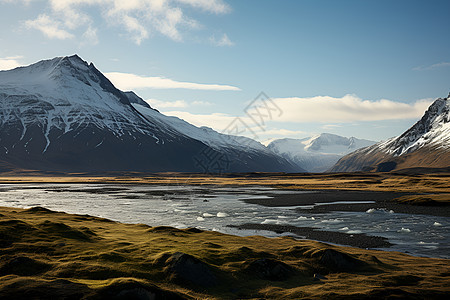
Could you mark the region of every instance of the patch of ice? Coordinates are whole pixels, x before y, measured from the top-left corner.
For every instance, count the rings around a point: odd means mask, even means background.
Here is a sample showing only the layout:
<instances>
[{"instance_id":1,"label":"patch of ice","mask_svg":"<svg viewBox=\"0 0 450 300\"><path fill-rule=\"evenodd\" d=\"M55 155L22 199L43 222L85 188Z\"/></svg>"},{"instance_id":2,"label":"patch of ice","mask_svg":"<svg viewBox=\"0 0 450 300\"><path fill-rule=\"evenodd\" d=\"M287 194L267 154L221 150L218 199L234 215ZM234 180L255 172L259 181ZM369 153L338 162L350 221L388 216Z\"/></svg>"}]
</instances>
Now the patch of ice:
<instances>
[{"instance_id":1,"label":"patch of ice","mask_svg":"<svg viewBox=\"0 0 450 300\"><path fill-rule=\"evenodd\" d=\"M401 229L396 232L403 233L409 233L412 231L410 229L402 227Z\"/></svg>"},{"instance_id":2,"label":"patch of ice","mask_svg":"<svg viewBox=\"0 0 450 300\"><path fill-rule=\"evenodd\" d=\"M339 230L344 231L346 231L350 229L347 227L342 227L344 228L340 228Z\"/></svg>"},{"instance_id":3,"label":"patch of ice","mask_svg":"<svg viewBox=\"0 0 450 300\"><path fill-rule=\"evenodd\" d=\"M217 217L221 218L225 217L227 217L230 216L226 213L222 212L218 212L217 215Z\"/></svg>"},{"instance_id":4,"label":"patch of ice","mask_svg":"<svg viewBox=\"0 0 450 300\"><path fill-rule=\"evenodd\" d=\"M266 219L262 222L260 223L263 224L274 224L278 225L282 224L286 224L287 223L276 219Z\"/></svg>"},{"instance_id":5,"label":"patch of ice","mask_svg":"<svg viewBox=\"0 0 450 300\"><path fill-rule=\"evenodd\" d=\"M320 222L324 223L327 223L334 224L343 222L343 220L339 219L329 219L327 220L323 220Z\"/></svg>"},{"instance_id":6,"label":"patch of ice","mask_svg":"<svg viewBox=\"0 0 450 300\"><path fill-rule=\"evenodd\" d=\"M371 208L366 211L366 213L372 214L370 213L391 213L391 214L395 212L392 210L388 210L385 208Z\"/></svg>"},{"instance_id":7,"label":"patch of ice","mask_svg":"<svg viewBox=\"0 0 450 300\"><path fill-rule=\"evenodd\" d=\"M203 221L206 220L202 217L197 217L197 221Z\"/></svg>"},{"instance_id":8,"label":"patch of ice","mask_svg":"<svg viewBox=\"0 0 450 300\"><path fill-rule=\"evenodd\" d=\"M359 230L358 230L350 230L346 233L353 234L358 234L363 232Z\"/></svg>"},{"instance_id":9,"label":"patch of ice","mask_svg":"<svg viewBox=\"0 0 450 300\"><path fill-rule=\"evenodd\" d=\"M203 217L214 217L214 215L209 213L203 213Z\"/></svg>"},{"instance_id":10,"label":"patch of ice","mask_svg":"<svg viewBox=\"0 0 450 300\"><path fill-rule=\"evenodd\" d=\"M434 222L433 226L442 226L442 224L438 222Z\"/></svg>"}]
</instances>

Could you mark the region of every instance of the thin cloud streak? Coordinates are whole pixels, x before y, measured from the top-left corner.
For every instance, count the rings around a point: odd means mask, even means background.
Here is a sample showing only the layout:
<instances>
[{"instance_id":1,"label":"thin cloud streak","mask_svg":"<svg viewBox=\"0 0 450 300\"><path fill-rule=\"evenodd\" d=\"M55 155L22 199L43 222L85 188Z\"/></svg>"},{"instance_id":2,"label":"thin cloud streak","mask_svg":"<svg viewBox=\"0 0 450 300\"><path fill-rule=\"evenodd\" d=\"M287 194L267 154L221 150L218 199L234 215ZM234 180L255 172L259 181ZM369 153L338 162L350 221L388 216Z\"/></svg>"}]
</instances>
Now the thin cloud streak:
<instances>
[{"instance_id":1,"label":"thin cloud streak","mask_svg":"<svg viewBox=\"0 0 450 300\"><path fill-rule=\"evenodd\" d=\"M113 72L109 72L104 75L109 78L117 88L124 90L147 89L183 89L198 90L221 91L241 91L238 87L228 85L214 84L207 84L187 82L176 81L171 79L160 77L148 77L127 73Z\"/></svg>"},{"instance_id":2,"label":"thin cloud streak","mask_svg":"<svg viewBox=\"0 0 450 300\"><path fill-rule=\"evenodd\" d=\"M450 67L450 62L441 62L428 66L421 66L413 68L413 70L418 71L429 70L433 70L439 68L446 67Z\"/></svg>"}]
</instances>

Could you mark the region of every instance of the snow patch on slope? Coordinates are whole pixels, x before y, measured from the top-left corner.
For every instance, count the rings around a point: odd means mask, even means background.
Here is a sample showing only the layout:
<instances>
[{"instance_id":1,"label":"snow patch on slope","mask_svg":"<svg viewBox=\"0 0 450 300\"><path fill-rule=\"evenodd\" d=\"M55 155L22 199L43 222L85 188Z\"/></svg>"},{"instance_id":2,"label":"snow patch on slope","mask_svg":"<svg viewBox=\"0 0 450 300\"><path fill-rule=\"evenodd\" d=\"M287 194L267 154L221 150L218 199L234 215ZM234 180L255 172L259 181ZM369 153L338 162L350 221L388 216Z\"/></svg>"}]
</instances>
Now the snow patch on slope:
<instances>
[{"instance_id":1,"label":"snow patch on slope","mask_svg":"<svg viewBox=\"0 0 450 300\"><path fill-rule=\"evenodd\" d=\"M439 98L428 108L423 117L404 133L401 135L380 143L375 146L371 151L375 151L379 149L385 153L395 156L399 156L410 153L425 146L430 146L439 149L450 149L450 95L446 98Z\"/></svg>"}]
</instances>

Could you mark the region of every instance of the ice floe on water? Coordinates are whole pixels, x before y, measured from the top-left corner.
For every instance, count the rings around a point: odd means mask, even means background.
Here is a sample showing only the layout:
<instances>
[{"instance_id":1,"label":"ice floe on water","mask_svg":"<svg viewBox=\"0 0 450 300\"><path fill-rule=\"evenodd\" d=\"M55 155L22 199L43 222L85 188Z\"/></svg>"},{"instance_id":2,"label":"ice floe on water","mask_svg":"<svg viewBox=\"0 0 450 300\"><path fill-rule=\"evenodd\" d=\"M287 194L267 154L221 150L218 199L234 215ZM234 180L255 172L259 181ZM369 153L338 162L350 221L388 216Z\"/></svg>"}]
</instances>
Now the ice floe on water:
<instances>
[{"instance_id":1,"label":"ice floe on water","mask_svg":"<svg viewBox=\"0 0 450 300\"><path fill-rule=\"evenodd\" d=\"M285 225L289 224L288 222L277 219L265 219L265 220L260 223L263 224L268 224L281 225Z\"/></svg>"},{"instance_id":2,"label":"ice floe on water","mask_svg":"<svg viewBox=\"0 0 450 300\"><path fill-rule=\"evenodd\" d=\"M438 222L434 222L433 226L442 226L442 224Z\"/></svg>"},{"instance_id":3,"label":"ice floe on water","mask_svg":"<svg viewBox=\"0 0 450 300\"><path fill-rule=\"evenodd\" d=\"M401 229L396 232L403 233L409 233L412 231L410 229L402 227Z\"/></svg>"},{"instance_id":4,"label":"ice floe on water","mask_svg":"<svg viewBox=\"0 0 450 300\"><path fill-rule=\"evenodd\" d=\"M360 230L348 230L347 233L350 234L359 234L363 232Z\"/></svg>"},{"instance_id":5,"label":"ice floe on water","mask_svg":"<svg viewBox=\"0 0 450 300\"><path fill-rule=\"evenodd\" d=\"M344 221L341 219L324 219L326 220L322 220L321 223L330 223L334 224L341 223Z\"/></svg>"},{"instance_id":6,"label":"ice floe on water","mask_svg":"<svg viewBox=\"0 0 450 300\"><path fill-rule=\"evenodd\" d=\"M371 208L369 209L365 212L370 214L375 213L388 213L392 214L395 212L392 210L388 210L385 208Z\"/></svg>"},{"instance_id":7,"label":"ice floe on water","mask_svg":"<svg viewBox=\"0 0 450 300\"><path fill-rule=\"evenodd\" d=\"M217 217L222 218L228 217L230 215L224 212L218 212L217 215Z\"/></svg>"}]
</instances>

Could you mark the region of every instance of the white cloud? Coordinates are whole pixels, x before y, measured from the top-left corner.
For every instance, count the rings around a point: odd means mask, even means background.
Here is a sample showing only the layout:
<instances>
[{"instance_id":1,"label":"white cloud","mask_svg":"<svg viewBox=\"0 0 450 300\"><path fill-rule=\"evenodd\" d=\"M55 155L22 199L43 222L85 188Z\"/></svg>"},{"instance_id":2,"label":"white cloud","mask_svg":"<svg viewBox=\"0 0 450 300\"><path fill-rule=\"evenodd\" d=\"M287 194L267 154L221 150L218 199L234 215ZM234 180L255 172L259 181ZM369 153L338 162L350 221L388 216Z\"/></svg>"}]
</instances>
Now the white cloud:
<instances>
[{"instance_id":1,"label":"white cloud","mask_svg":"<svg viewBox=\"0 0 450 300\"><path fill-rule=\"evenodd\" d=\"M192 105L199 106L209 106L214 105L210 102L206 101L194 101L193 100Z\"/></svg>"},{"instance_id":2,"label":"white cloud","mask_svg":"<svg viewBox=\"0 0 450 300\"><path fill-rule=\"evenodd\" d=\"M89 26L87 30L84 33L82 37L82 45L97 45L98 43L97 29L90 26Z\"/></svg>"},{"instance_id":3,"label":"white cloud","mask_svg":"<svg viewBox=\"0 0 450 300\"><path fill-rule=\"evenodd\" d=\"M169 101L163 101L155 99L146 99L148 100L144 100L154 108L158 109L158 110L162 108L183 108L188 106L188 105L185 100Z\"/></svg>"},{"instance_id":4,"label":"white cloud","mask_svg":"<svg viewBox=\"0 0 450 300\"><path fill-rule=\"evenodd\" d=\"M434 64L427 66L420 66L413 68L413 70L418 71L427 70L431 70L443 67L450 67L450 62L442 62Z\"/></svg>"},{"instance_id":5,"label":"white cloud","mask_svg":"<svg viewBox=\"0 0 450 300\"><path fill-rule=\"evenodd\" d=\"M411 104L403 103L384 99L375 101L364 100L352 95L346 95L341 98L337 98L326 96L320 96L308 98L278 98L272 99L282 112L281 116L277 117L274 121L281 122L303 123L310 122L320 122L327 123L331 122L344 123L358 121L371 121L409 119L416 119L422 116L424 112L432 102L431 98L419 100Z\"/></svg>"},{"instance_id":6,"label":"white cloud","mask_svg":"<svg viewBox=\"0 0 450 300\"><path fill-rule=\"evenodd\" d=\"M343 125L333 124L327 124L320 127L323 129L328 130L332 130L337 128L341 128L342 126Z\"/></svg>"},{"instance_id":7,"label":"white cloud","mask_svg":"<svg viewBox=\"0 0 450 300\"><path fill-rule=\"evenodd\" d=\"M176 1L181 3L188 4L193 7L195 8L199 8L205 11L212 12L217 14L221 14L230 12L231 10L230 6L220 0L176 0Z\"/></svg>"},{"instance_id":8,"label":"white cloud","mask_svg":"<svg viewBox=\"0 0 450 300\"><path fill-rule=\"evenodd\" d=\"M148 38L148 32L146 28L135 18L127 15L124 15L122 19L122 23L124 24L127 31L132 34L132 38L135 42L139 46L143 40L147 38Z\"/></svg>"},{"instance_id":9,"label":"white cloud","mask_svg":"<svg viewBox=\"0 0 450 300\"><path fill-rule=\"evenodd\" d=\"M261 141L267 140L275 137L280 138L288 136L300 138L300 137L305 136L305 132L298 130L291 130L280 128L273 128L271 127L262 129L254 124L250 118L242 116L238 117L227 114L220 113L202 114L195 114L184 111L164 111L163 113L170 116L175 116L199 127L204 126L210 127L219 132L227 134L235 134L233 129L236 124L239 128L240 135L246 136ZM239 118L239 122L235 121Z\"/></svg>"},{"instance_id":10,"label":"white cloud","mask_svg":"<svg viewBox=\"0 0 450 300\"><path fill-rule=\"evenodd\" d=\"M123 90L130 90L150 88L153 89L181 89L202 90L225 91L239 91L240 89L236 87L228 85L210 84L202 84L198 83L184 82L176 81L171 79L160 77L149 77L141 76L133 74L125 73L113 72L109 72L104 75L109 78L116 87Z\"/></svg>"},{"instance_id":11,"label":"white cloud","mask_svg":"<svg viewBox=\"0 0 450 300\"><path fill-rule=\"evenodd\" d=\"M180 118L186 121L199 127L206 126L215 129L216 131L223 132L237 117L226 114L221 113L201 114L194 114L189 112L183 111L164 111L163 113L170 116L175 116Z\"/></svg>"},{"instance_id":12,"label":"white cloud","mask_svg":"<svg viewBox=\"0 0 450 300\"><path fill-rule=\"evenodd\" d=\"M234 46L234 44L229 38L227 35L228 34L223 34L223 35L220 39L216 39L215 35L210 38L210 42L214 45L220 47L230 46Z\"/></svg>"},{"instance_id":13,"label":"white cloud","mask_svg":"<svg viewBox=\"0 0 450 300\"><path fill-rule=\"evenodd\" d=\"M109 25L123 28L129 38L139 45L153 33L159 33L175 41L183 41L183 31L200 27L197 21L191 18L183 12L188 11L192 13L192 9L210 13L221 14L227 13L231 10L228 4L221 0L129 0L125 1L119 0L48 0L43 2L47 3L48 7L43 9L47 14L40 14L36 20L26 20L27 27L37 29L44 33L49 38L67 39L73 37L76 29L82 28L85 34L89 28L95 30L94 24L93 9L98 9L104 19ZM225 36L218 42L230 43L229 39ZM21 3L29 3L30 0L15 1Z\"/></svg>"},{"instance_id":14,"label":"white cloud","mask_svg":"<svg viewBox=\"0 0 450 300\"><path fill-rule=\"evenodd\" d=\"M257 132L258 135L275 136L282 136L280 137L289 136L296 136L303 135L306 133L303 131L294 131L294 130L271 128L273 129L261 130Z\"/></svg>"},{"instance_id":15,"label":"white cloud","mask_svg":"<svg viewBox=\"0 0 450 300\"><path fill-rule=\"evenodd\" d=\"M63 40L66 39L70 39L74 37L71 33L61 28L62 24L58 21L51 18L47 15L43 14L38 16L38 18L34 20L28 20L25 22L25 26L30 29L32 28L40 31L50 39L59 39Z\"/></svg>"},{"instance_id":16,"label":"white cloud","mask_svg":"<svg viewBox=\"0 0 450 300\"><path fill-rule=\"evenodd\" d=\"M22 64L17 60L19 60L24 57L20 56L10 56L12 57L8 57L0 58L0 70L7 70L14 69L14 68L22 66Z\"/></svg>"}]
</instances>

